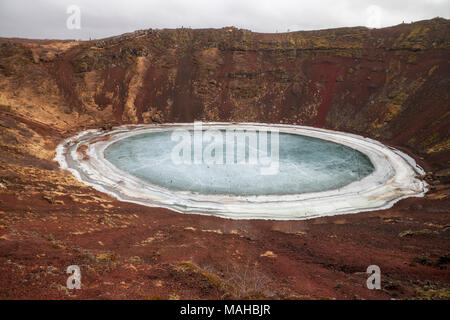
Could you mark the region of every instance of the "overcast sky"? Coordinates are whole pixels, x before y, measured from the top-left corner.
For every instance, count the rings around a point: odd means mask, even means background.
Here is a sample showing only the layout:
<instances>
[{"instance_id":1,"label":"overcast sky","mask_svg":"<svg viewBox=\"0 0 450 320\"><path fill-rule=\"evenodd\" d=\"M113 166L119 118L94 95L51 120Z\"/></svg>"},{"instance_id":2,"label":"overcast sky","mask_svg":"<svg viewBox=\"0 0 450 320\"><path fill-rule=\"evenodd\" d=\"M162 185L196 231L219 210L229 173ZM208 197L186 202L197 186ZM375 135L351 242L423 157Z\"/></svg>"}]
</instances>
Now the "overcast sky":
<instances>
[{"instance_id":1,"label":"overcast sky","mask_svg":"<svg viewBox=\"0 0 450 320\"><path fill-rule=\"evenodd\" d=\"M124 33L140 29L189 27L194 28L219 28L227 26L234 26L258 32L279 32L321 29L348 26L382 27L437 17L450 18L450 0L277 0L95 0L0 0L0 37L8 37L74 39L100 38ZM80 16L76 15L79 7Z\"/></svg>"}]
</instances>

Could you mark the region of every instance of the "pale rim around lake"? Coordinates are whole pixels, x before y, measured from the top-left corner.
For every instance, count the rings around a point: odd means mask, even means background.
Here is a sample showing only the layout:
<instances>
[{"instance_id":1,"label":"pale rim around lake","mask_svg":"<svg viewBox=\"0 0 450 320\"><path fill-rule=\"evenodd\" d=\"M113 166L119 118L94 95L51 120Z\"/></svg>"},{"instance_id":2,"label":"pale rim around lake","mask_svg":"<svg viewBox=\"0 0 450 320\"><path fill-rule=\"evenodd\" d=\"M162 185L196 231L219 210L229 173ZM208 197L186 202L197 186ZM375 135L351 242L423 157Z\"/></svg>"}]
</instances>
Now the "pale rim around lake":
<instances>
[{"instance_id":1,"label":"pale rim around lake","mask_svg":"<svg viewBox=\"0 0 450 320\"><path fill-rule=\"evenodd\" d=\"M267 195L247 196L202 194L185 191L174 191L142 180L118 168L105 159L104 150L114 142L140 134L180 129L191 130L195 127L193 123L175 123L155 125L124 125L108 131L90 129L82 132L61 142L56 151L55 159L63 169L70 170L80 181L120 200L153 207L161 207L184 213L203 214L235 219L255 219L296 220L390 208L395 202L408 197L421 197L427 192L427 184L417 176L425 174L412 158L396 149L384 145L377 141L357 135L324 129L302 126L254 123L227 123L211 122L203 124L203 129L224 130L228 129L251 130L269 130L274 127L281 133L293 134L322 139L344 145L360 152L367 156L374 166L374 171L364 178L337 189L319 192L283 195ZM77 151L80 146L84 146L84 154Z\"/></svg>"}]
</instances>

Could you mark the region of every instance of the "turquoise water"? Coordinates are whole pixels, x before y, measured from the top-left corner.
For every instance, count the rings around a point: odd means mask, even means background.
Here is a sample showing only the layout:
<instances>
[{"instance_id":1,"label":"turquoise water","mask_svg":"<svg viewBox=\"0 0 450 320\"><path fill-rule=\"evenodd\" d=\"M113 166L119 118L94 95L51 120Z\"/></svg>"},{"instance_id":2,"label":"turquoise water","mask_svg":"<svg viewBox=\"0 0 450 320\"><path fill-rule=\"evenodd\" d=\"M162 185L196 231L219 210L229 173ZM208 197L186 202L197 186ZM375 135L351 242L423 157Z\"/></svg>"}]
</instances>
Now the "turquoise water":
<instances>
[{"instance_id":1,"label":"turquoise water","mask_svg":"<svg viewBox=\"0 0 450 320\"><path fill-rule=\"evenodd\" d=\"M293 194L324 191L340 188L352 182L359 180L373 172L374 168L368 157L360 152L343 145L320 139L291 134L279 133L278 160L271 151L271 136L268 137L268 157L278 164L278 170L273 174L262 174L261 169L269 165L258 160L256 164L249 164L251 150L256 151L250 147L245 147L245 155L246 163L237 164L237 155L231 164L227 159L227 147L230 141L224 141L222 158L217 149L209 153L217 159L222 159L224 164L199 163L189 162L181 164L173 160L173 151L180 141L172 141L172 131L141 134L120 140L107 147L104 154L106 159L119 168L147 182L173 190L188 191L206 194L257 195L270 195ZM188 159L194 159L194 148L191 148ZM204 151L208 143L203 143L201 150ZM191 138L193 138L193 132L189 131Z\"/></svg>"}]
</instances>

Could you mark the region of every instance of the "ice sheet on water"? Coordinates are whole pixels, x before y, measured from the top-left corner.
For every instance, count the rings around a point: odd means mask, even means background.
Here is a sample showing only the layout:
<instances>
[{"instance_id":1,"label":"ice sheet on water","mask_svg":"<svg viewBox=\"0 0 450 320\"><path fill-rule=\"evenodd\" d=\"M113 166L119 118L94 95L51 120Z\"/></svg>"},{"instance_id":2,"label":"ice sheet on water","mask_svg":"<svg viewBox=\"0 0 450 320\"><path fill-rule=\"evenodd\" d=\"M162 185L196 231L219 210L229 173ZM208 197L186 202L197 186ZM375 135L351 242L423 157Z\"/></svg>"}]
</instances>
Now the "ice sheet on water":
<instances>
[{"instance_id":1,"label":"ice sheet on water","mask_svg":"<svg viewBox=\"0 0 450 320\"><path fill-rule=\"evenodd\" d=\"M108 147L105 151L105 158L119 168L148 182L174 190L182 190L210 194L259 195L293 194L324 191L339 188L364 177L371 173L374 168L368 157L360 152L340 144L315 138L291 134L279 133L279 169L276 175L261 175L261 162L255 165L230 163L218 164L201 163L175 164L172 159L172 150L178 142L171 139L171 131L147 133L119 140ZM223 147L223 156L226 160L226 147ZM245 156L248 160L249 154L247 147ZM203 148L209 143L203 143ZM270 150L270 138L268 141Z\"/></svg>"}]
</instances>

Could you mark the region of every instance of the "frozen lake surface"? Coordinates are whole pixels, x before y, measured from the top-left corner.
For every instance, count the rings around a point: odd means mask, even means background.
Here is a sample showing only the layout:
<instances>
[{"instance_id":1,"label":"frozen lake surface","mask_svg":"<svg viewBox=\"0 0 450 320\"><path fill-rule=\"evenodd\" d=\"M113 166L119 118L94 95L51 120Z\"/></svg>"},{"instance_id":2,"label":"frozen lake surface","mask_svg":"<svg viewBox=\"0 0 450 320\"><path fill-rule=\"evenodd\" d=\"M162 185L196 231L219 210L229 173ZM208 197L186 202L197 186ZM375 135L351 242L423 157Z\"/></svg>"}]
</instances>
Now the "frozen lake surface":
<instances>
[{"instance_id":1,"label":"frozen lake surface","mask_svg":"<svg viewBox=\"0 0 450 320\"><path fill-rule=\"evenodd\" d=\"M171 139L172 131L147 133L125 138L114 143L105 149L105 158L119 168L145 181L173 190L182 190L207 194L258 195L271 195L294 194L325 191L339 188L370 174L375 169L367 156L358 151L344 145L320 139L298 135L283 133L279 134L278 172L270 175L264 175L260 173L261 163L249 164L249 147L247 142L246 155L246 162L242 164L237 164L237 155L234 162L227 163L227 141L223 140L223 151L221 164L193 163L174 163L171 154L178 142ZM202 143L202 155L207 146L207 142ZM267 139L268 150L271 150L271 139ZM190 158L194 160L194 148L192 148ZM189 132L193 141L193 130ZM222 129L223 138L226 134Z\"/></svg>"},{"instance_id":2,"label":"frozen lake surface","mask_svg":"<svg viewBox=\"0 0 450 320\"><path fill-rule=\"evenodd\" d=\"M197 130L196 123L169 124L154 125L149 124L120 126L108 131L90 129L64 140L57 148L55 158L63 169L67 169L84 183L121 200L149 206L162 207L185 213L204 214L236 219L275 219L279 220L302 219L390 208L395 202L408 197L422 197L427 190L427 184L420 179L424 172L412 158L400 151L374 140L348 133L302 126L253 123L202 123L202 130ZM239 136L229 140L221 134L225 131L245 132L248 142L245 148L228 149L231 140L238 140ZM263 139L259 134L257 139L248 135L250 131L271 132ZM172 139L175 132L183 132L183 139ZM278 140L278 146L276 156L271 151ZM201 132L202 140L194 139ZM192 132L195 128L193 144Z\"/></svg>"}]
</instances>

